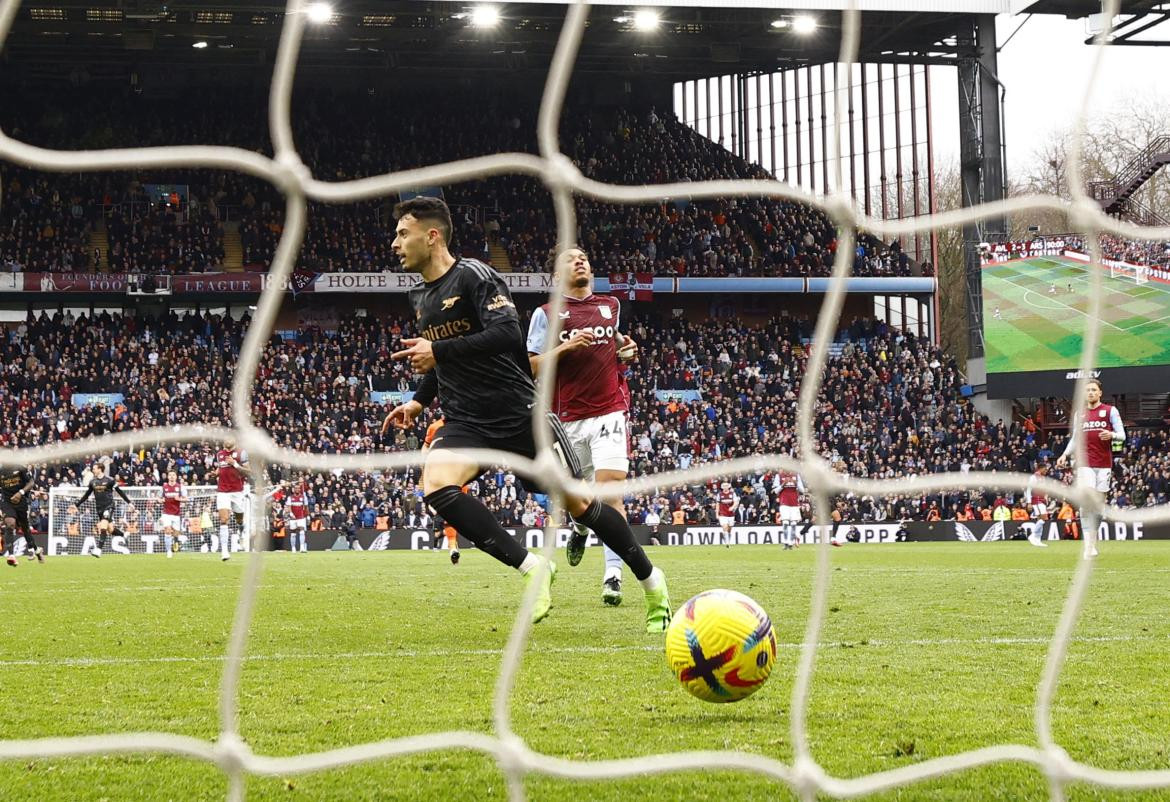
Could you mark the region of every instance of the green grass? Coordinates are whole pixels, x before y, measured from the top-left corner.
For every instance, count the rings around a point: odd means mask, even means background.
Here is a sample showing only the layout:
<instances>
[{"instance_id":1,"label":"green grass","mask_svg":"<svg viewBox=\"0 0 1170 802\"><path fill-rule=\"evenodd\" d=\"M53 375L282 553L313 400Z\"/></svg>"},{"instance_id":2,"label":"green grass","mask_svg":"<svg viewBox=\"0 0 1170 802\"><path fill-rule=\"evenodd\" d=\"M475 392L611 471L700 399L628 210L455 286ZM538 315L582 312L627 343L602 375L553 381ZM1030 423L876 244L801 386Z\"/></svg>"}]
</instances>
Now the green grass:
<instances>
[{"instance_id":1,"label":"green grass","mask_svg":"<svg viewBox=\"0 0 1170 802\"><path fill-rule=\"evenodd\" d=\"M832 588L812 689L808 734L815 757L832 775L853 777L998 743L1034 744L1032 714L1038 679L1080 547L1066 542L1041 551L1022 544L953 544L854 546L833 552ZM240 693L241 733L257 753L287 756L407 735L458 729L491 733L492 688L523 584L478 552L456 567L432 553L328 553L268 555ZM61 558L0 573L6 628L0 651L5 702L0 715L0 739L156 730L210 739L218 732L217 692L234 603L245 564L186 554L170 562L157 557ZM662 638L641 633L641 590L627 580L627 604L615 609L599 603L600 550L589 550L581 567L560 572L553 615L534 630L511 705L515 729L536 751L585 761L693 749L735 749L791 761L790 712L792 682L809 607L815 550L660 548L651 555L668 573L676 605L704 588L729 587L750 594L771 613L782 648L770 683L745 702L717 707L694 700L677 687L661 652ZM1169 543L1105 543L1055 700L1054 728L1059 742L1075 757L1106 768L1129 770L1170 768L1170 622ZM227 782L214 767L167 756L0 761L0 800L199 800L224 798ZM504 800L503 777L488 756L451 750L312 774L248 780L249 800ZM532 775L525 782L531 799L550 800L792 799L785 786L753 774L691 772L619 781L574 783ZM1003 764L874 796L884 800L973 800L1046 798L1046 782L1032 766ZM1070 799L1161 800L1165 791L1115 793L1076 785Z\"/></svg>"},{"instance_id":2,"label":"green grass","mask_svg":"<svg viewBox=\"0 0 1170 802\"><path fill-rule=\"evenodd\" d=\"M1039 257L986 267L982 271L985 343L988 373L1049 370L1077 369L1089 318L1090 266L1058 257ZM1110 278L1107 272L1103 277L1102 319L1101 338L1097 367L1144 366L1170 364L1170 287L1153 281L1138 286L1131 278ZM994 317L998 307L1002 318Z\"/></svg>"}]
</instances>

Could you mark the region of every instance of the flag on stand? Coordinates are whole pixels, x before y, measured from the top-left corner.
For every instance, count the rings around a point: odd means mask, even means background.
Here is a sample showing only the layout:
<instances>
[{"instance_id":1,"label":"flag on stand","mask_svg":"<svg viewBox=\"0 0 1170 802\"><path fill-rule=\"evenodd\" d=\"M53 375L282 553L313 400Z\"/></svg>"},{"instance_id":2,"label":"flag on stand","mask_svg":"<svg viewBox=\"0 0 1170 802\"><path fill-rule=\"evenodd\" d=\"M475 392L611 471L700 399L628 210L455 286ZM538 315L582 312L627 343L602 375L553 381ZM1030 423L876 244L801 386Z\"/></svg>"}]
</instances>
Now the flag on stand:
<instances>
[{"instance_id":1,"label":"flag on stand","mask_svg":"<svg viewBox=\"0 0 1170 802\"><path fill-rule=\"evenodd\" d=\"M653 274L648 272L644 273L635 273L620 272L609 274L609 293L615 297L636 301L653 301Z\"/></svg>"},{"instance_id":2,"label":"flag on stand","mask_svg":"<svg viewBox=\"0 0 1170 802\"><path fill-rule=\"evenodd\" d=\"M647 273L636 273L630 289L630 294L631 300L638 301L653 301L653 273L645 272Z\"/></svg>"},{"instance_id":3,"label":"flag on stand","mask_svg":"<svg viewBox=\"0 0 1170 802\"><path fill-rule=\"evenodd\" d=\"M301 292L308 290L312 288L319 274L313 270L303 267L299 267L294 270L289 280L289 288L294 298Z\"/></svg>"}]
</instances>

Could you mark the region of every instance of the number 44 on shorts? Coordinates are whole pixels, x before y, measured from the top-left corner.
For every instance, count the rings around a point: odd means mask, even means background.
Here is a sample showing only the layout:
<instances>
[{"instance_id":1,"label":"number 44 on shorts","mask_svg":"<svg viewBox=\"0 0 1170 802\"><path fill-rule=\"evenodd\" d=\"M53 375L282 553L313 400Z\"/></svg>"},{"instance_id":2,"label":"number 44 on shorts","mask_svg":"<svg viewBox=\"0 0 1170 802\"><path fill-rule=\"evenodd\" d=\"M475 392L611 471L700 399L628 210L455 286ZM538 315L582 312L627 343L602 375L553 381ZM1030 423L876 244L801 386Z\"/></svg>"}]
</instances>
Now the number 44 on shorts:
<instances>
[{"instance_id":1,"label":"number 44 on shorts","mask_svg":"<svg viewBox=\"0 0 1170 802\"><path fill-rule=\"evenodd\" d=\"M613 430L609 429L608 424L603 424L598 433L598 437L602 439L606 438L612 435L615 437L624 436L624 421L619 420L614 422Z\"/></svg>"}]
</instances>

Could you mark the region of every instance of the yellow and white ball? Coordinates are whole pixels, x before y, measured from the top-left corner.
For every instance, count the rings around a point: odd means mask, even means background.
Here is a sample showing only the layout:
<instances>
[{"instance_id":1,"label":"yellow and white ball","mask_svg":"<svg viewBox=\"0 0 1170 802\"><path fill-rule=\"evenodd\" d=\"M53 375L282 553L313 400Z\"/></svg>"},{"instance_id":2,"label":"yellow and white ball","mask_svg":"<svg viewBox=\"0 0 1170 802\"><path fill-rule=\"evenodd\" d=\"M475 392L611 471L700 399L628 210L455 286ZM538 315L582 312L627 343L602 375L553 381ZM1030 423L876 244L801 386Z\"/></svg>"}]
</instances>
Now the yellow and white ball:
<instances>
[{"instance_id":1,"label":"yellow and white ball","mask_svg":"<svg viewBox=\"0 0 1170 802\"><path fill-rule=\"evenodd\" d=\"M751 695L765 683L775 662L777 649L775 637L769 617L754 600L736 591L716 589L697 594L677 610L667 631L666 656L669 665L684 688L699 699L711 702L734 702Z\"/></svg>"}]
</instances>

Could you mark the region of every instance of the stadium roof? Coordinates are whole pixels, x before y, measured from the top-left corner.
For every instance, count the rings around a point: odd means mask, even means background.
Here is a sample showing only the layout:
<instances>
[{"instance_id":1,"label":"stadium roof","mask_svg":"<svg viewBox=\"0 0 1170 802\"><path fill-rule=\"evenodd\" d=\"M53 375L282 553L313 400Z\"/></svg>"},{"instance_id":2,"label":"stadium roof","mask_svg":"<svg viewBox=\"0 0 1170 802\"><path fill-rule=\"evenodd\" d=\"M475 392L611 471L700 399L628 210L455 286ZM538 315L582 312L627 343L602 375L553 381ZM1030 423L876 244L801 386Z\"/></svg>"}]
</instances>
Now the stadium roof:
<instances>
[{"instance_id":1,"label":"stadium roof","mask_svg":"<svg viewBox=\"0 0 1170 802\"><path fill-rule=\"evenodd\" d=\"M135 0L47 0L22 5L0 58L0 75L25 84L123 79L132 71L178 86L201 80L221 80L233 70L243 74L267 73L272 62L284 14L284 3ZM604 0L593 8L575 69L579 73L618 75L658 75L675 80L733 73L767 72L836 60L840 37L840 10L846 0L789 0L781 10L770 0L647 0L635 4ZM471 2L419 2L415 0L339 0L329 22L307 26L300 62L302 73L331 69L353 71L353 80L414 74L461 76L518 73L542 74L546 69L567 9L563 2L499 3L500 21L490 28L473 25ZM955 0L858 0L863 13L862 60L872 61L947 62L972 51L962 13L955 13ZM1088 0L963 0L962 10L969 13L1029 12L1083 15L1098 6ZM636 28L634 11L650 5L660 6L661 24L649 31ZM800 15L816 20L815 30L799 34L792 23ZM1128 9L1152 5L1139 1L1122 3Z\"/></svg>"}]
</instances>

